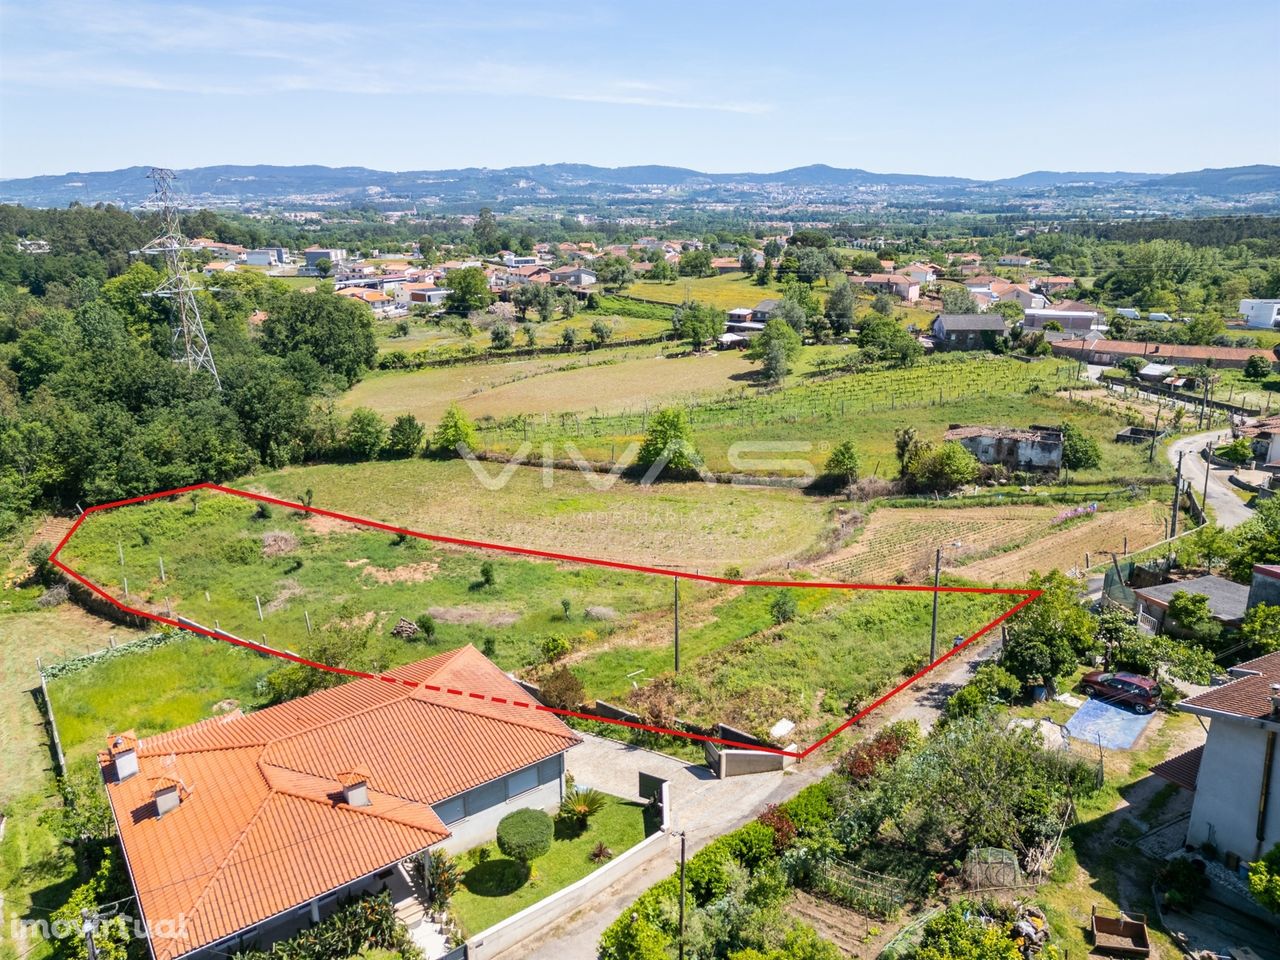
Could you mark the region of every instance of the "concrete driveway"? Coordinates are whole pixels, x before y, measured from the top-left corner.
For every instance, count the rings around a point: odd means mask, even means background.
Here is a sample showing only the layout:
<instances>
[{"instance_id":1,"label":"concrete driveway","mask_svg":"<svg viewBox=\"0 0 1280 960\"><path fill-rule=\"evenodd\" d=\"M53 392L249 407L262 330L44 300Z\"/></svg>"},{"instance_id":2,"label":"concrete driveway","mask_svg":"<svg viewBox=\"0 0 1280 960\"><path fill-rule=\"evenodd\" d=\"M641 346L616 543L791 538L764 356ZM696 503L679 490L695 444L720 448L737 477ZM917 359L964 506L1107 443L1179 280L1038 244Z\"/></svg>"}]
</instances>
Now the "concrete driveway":
<instances>
[{"instance_id":1,"label":"concrete driveway","mask_svg":"<svg viewBox=\"0 0 1280 960\"><path fill-rule=\"evenodd\" d=\"M638 774L642 771L663 777L670 782L673 829L668 853L622 878L597 897L589 905L501 955L497 960L565 960L594 957L601 933L642 892L677 869L680 847L675 835L681 828L686 831L688 857L718 836L753 820L768 803L782 802L830 771L830 765L799 762L788 770L721 780L714 779L706 767L583 733L584 742L566 753L566 765L576 784L594 787L620 796L638 799Z\"/></svg>"},{"instance_id":2,"label":"concrete driveway","mask_svg":"<svg viewBox=\"0 0 1280 960\"><path fill-rule=\"evenodd\" d=\"M1205 491L1205 476L1208 471L1207 501L1217 523L1224 528L1230 529L1239 525L1252 517L1253 513L1237 495L1226 479L1231 471L1209 466L1199 453L1208 444L1215 446L1230 439L1230 431L1213 431L1178 439L1167 448L1170 462L1176 465L1179 452L1183 453L1183 474L1190 484L1192 490L1199 496Z\"/></svg>"}]
</instances>

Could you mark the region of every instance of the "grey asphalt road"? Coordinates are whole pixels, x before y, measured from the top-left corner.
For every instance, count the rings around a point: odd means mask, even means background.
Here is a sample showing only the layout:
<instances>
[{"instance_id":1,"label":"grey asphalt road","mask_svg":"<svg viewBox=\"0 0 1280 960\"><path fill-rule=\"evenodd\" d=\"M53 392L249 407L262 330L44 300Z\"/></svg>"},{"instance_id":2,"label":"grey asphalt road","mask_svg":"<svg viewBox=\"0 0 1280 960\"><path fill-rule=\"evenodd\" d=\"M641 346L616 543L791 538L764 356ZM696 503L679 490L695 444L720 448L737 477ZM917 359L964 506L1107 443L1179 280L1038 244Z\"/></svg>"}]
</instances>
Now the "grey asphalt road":
<instances>
[{"instance_id":1,"label":"grey asphalt road","mask_svg":"<svg viewBox=\"0 0 1280 960\"><path fill-rule=\"evenodd\" d=\"M1210 466L1200 457L1200 451L1209 443L1216 445L1231 437L1229 431L1215 431L1190 436L1176 440L1168 449L1170 462L1176 465L1179 452L1183 453L1183 474L1197 495L1205 491L1205 476L1208 471L1207 502L1218 524L1229 529L1237 526L1252 517L1253 513L1237 495L1226 479L1231 471Z\"/></svg>"}]
</instances>

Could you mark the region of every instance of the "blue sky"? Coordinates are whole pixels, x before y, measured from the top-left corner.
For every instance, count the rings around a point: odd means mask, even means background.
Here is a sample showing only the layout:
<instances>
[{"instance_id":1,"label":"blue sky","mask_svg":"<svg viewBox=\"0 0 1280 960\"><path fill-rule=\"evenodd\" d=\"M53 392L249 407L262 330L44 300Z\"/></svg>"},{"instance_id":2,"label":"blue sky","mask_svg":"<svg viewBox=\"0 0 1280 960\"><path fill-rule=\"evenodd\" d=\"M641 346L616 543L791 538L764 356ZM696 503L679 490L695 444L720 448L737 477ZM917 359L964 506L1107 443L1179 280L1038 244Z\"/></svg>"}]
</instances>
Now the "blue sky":
<instances>
[{"instance_id":1,"label":"blue sky","mask_svg":"<svg viewBox=\"0 0 1280 960\"><path fill-rule=\"evenodd\" d=\"M876 3L796 0L780 3L704 0L577 4L470 2L162 2L150 0L0 0L0 177L111 169L140 163L182 167L226 163L312 163L412 169L570 161L608 165L666 163L712 171L771 170L817 162L873 170L996 178L1038 169L1170 171L1280 161L1280 7L1278 0L1115 0Z\"/></svg>"}]
</instances>

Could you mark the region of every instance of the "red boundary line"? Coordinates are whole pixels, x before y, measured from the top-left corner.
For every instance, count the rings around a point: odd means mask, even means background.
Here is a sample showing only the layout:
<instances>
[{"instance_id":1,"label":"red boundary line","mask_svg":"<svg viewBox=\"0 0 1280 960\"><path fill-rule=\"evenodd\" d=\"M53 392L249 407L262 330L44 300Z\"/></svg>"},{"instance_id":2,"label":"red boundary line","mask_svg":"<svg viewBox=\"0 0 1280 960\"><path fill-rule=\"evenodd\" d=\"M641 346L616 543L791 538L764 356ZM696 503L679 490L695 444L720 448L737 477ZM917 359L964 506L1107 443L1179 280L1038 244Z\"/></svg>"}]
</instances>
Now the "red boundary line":
<instances>
[{"instance_id":1,"label":"red boundary line","mask_svg":"<svg viewBox=\"0 0 1280 960\"><path fill-rule=\"evenodd\" d=\"M91 506L82 513L52 551L48 561L95 594L126 613L318 669L354 678L375 679L412 686L419 684L394 677L330 666L281 650L126 605L58 559L58 555L84 521L92 513L201 490L210 490L320 515L365 527L387 531L428 541L689 580L726 585L924 592L934 592L932 585L860 584L839 582L746 580L675 571L642 565L433 534L428 534L235 488L206 482ZM426 689L520 707L717 744L803 759L984 635L1041 595L1041 590L942 586L935 589L941 593L969 593L1020 596L1024 599L928 665L911 675L804 750L788 750L749 744L642 723L603 718L581 712L549 707L544 705L422 684Z\"/></svg>"}]
</instances>

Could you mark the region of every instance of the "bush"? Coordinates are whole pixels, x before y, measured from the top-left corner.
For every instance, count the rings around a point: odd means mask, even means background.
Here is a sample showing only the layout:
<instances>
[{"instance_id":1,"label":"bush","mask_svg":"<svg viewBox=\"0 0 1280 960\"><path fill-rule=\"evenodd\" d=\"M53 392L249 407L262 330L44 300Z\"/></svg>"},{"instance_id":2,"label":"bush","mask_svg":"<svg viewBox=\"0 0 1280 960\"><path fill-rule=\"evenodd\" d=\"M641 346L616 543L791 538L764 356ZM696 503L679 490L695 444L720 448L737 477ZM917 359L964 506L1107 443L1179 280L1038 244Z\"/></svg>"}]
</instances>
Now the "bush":
<instances>
[{"instance_id":1,"label":"bush","mask_svg":"<svg viewBox=\"0 0 1280 960\"><path fill-rule=\"evenodd\" d=\"M1280 844L1276 844L1258 861L1252 862L1249 866L1248 883L1251 894L1257 902L1270 911L1280 914Z\"/></svg>"},{"instance_id":2,"label":"bush","mask_svg":"<svg viewBox=\"0 0 1280 960\"><path fill-rule=\"evenodd\" d=\"M382 417L372 409L361 407L352 412L344 431L344 445L349 456L357 460L372 460L377 458L386 444L388 436L388 428Z\"/></svg>"},{"instance_id":3,"label":"bush","mask_svg":"<svg viewBox=\"0 0 1280 960\"><path fill-rule=\"evenodd\" d=\"M554 671L541 686L541 697L548 706L563 710L575 710L580 707L586 697L582 683L567 666L561 666Z\"/></svg>"},{"instance_id":4,"label":"bush","mask_svg":"<svg viewBox=\"0 0 1280 960\"><path fill-rule=\"evenodd\" d=\"M776 804L770 804L762 814L757 818L757 822L767 827L772 831L774 851L780 853L793 845L797 838L798 832L796 827L786 812Z\"/></svg>"},{"instance_id":5,"label":"bush","mask_svg":"<svg viewBox=\"0 0 1280 960\"><path fill-rule=\"evenodd\" d=\"M554 834L554 824L550 816L540 810L526 808L514 812L502 818L497 829L497 844L502 853L512 859L526 865L549 851Z\"/></svg>"},{"instance_id":6,"label":"bush","mask_svg":"<svg viewBox=\"0 0 1280 960\"><path fill-rule=\"evenodd\" d=\"M977 459L957 441L947 441L939 445L920 444L906 465L905 475L910 486L916 490L934 492L945 492L973 482L979 475L980 465Z\"/></svg>"},{"instance_id":7,"label":"bush","mask_svg":"<svg viewBox=\"0 0 1280 960\"><path fill-rule=\"evenodd\" d=\"M460 871L456 862L444 851L438 850L432 852L424 858L423 865L424 879L431 898L430 904L433 909L441 910L447 907L460 882Z\"/></svg>"},{"instance_id":8,"label":"bush","mask_svg":"<svg viewBox=\"0 0 1280 960\"><path fill-rule=\"evenodd\" d=\"M1185 911L1192 909L1207 888L1209 882L1202 865L1198 865L1185 857L1179 857L1169 861L1160 871L1157 878L1159 886L1164 889L1167 903L1172 908Z\"/></svg>"},{"instance_id":9,"label":"bush","mask_svg":"<svg viewBox=\"0 0 1280 960\"><path fill-rule=\"evenodd\" d=\"M415 622L423 638L427 640L434 639L436 632L436 624L432 616L424 613L417 618Z\"/></svg>"},{"instance_id":10,"label":"bush","mask_svg":"<svg viewBox=\"0 0 1280 960\"><path fill-rule=\"evenodd\" d=\"M1062 464L1068 469L1075 470L1096 468L1101 463L1101 455L1099 445L1095 439L1086 435L1071 423L1062 423L1063 439Z\"/></svg>"},{"instance_id":11,"label":"bush","mask_svg":"<svg viewBox=\"0 0 1280 960\"><path fill-rule=\"evenodd\" d=\"M882 767L895 761L915 739L907 728L895 723L877 732L873 738L856 745L839 758L836 764L837 771L856 786L866 785Z\"/></svg>"},{"instance_id":12,"label":"bush","mask_svg":"<svg viewBox=\"0 0 1280 960\"><path fill-rule=\"evenodd\" d=\"M770 605L770 612L775 625L780 625L789 622L795 618L797 611L797 601L793 591L785 589L779 591L774 597Z\"/></svg>"},{"instance_id":13,"label":"bush","mask_svg":"<svg viewBox=\"0 0 1280 960\"><path fill-rule=\"evenodd\" d=\"M346 960L366 950L390 950L405 960L423 960L423 953L411 940L404 925L397 920L389 891L385 891L359 899L343 899L330 917L284 941L277 942L268 950L245 950L232 955L233 960Z\"/></svg>"},{"instance_id":14,"label":"bush","mask_svg":"<svg viewBox=\"0 0 1280 960\"><path fill-rule=\"evenodd\" d=\"M750 823L724 837L729 850L737 861L749 870L754 871L760 866L774 857L775 853L774 830L758 820Z\"/></svg>"},{"instance_id":15,"label":"bush","mask_svg":"<svg viewBox=\"0 0 1280 960\"><path fill-rule=\"evenodd\" d=\"M444 414L431 440L431 450L438 456L445 457L460 456L460 447L470 452L477 447L475 428L471 421L456 404L452 404Z\"/></svg>"},{"instance_id":16,"label":"bush","mask_svg":"<svg viewBox=\"0 0 1280 960\"><path fill-rule=\"evenodd\" d=\"M386 449L391 455L402 458L412 457L417 454L423 443L425 435L425 427L411 414L403 414L395 419L391 426L387 440Z\"/></svg>"},{"instance_id":17,"label":"bush","mask_svg":"<svg viewBox=\"0 0 1280 960\"><path fill-rule=\"evenodd\" d=\"M658 412L652 416L644 441L635 461L642 468L660 467L659 474L668 471L676 475L687 475L695 472L703 462L694 445L692 427L685 409L666 409Z\"/></svg>"},{"instance_id":18,"label":"bush","mask_svg":"<svg viewBox=\"0 0 1280 960\"><path fill-rule=\"evenodd\" d=\"M1253 459L1252 444L1248 438L1242 436L1225 445L1220 447L1216 451L1217 456L1232 463L1243 464Z\"/></svg>"},{"instance_id":19,"label":"bush","mask_svg":"<svg viewBox=\"0 0 1280 960\"><path fill-rule=\"evenodd\" d=\"M734 858L724 842L714 841L688 861L686 868L686 880L690 893L697 904L703 906L721 898L727 893L731 885L730 864L734 863ZM773 844L770 837L770 849Z\"/></svg>"},{"instance_id":20,"label":"bush","mask_svg":"<svg viewBox=\"0 0 1280 960\"><path fill-rule=\"evenodd\" d=\"M821 781L807 787L790 800L779 806L794 825L800 837L806 838L829 834L831 818L835 815L831 802L830 789L826 782Z\"/></svg>"},{"instance_id":21,"label":"bush","mask_svg":"<svg viewBox=\"0 0 1280 960\"><path fill-rule=\"evenodd\" d=\"M548 663L554 663L569 653L572 645L568 639L560 636L551 636L543 640L541 650L544 661Z\"/></svg>"},{"instance_id":22,"label":"bush","mask_svg":"<svg viewBox=\"0 0 1280 960\"><path fill-rule=\"evenodd\" d=\"M496 577L494 565L491 561L486 560L481 563L480 568L480 583L485 587L493 587L496 582Z\"/></svg>"}]
</instances>

